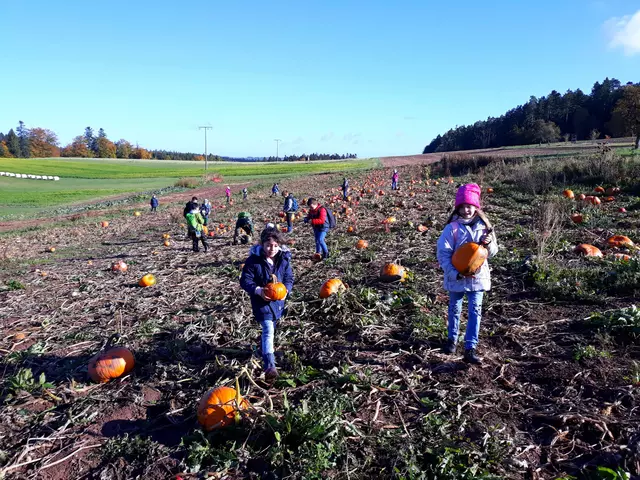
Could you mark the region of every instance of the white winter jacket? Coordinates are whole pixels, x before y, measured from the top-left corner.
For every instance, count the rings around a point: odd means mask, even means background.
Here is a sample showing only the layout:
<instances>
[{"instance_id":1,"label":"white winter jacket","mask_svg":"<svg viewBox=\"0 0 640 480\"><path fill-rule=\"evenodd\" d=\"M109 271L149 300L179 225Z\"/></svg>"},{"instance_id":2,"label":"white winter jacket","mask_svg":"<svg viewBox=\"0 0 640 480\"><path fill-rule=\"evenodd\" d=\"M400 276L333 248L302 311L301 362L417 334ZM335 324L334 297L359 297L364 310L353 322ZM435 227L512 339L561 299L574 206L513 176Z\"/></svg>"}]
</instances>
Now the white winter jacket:
<instances>
[{"instance_id":1,"label":"white winter jacket","mask_svg":"<svg viewBox=\"0 0 640 480\"><path fill-rule=\"evenodd\" d=\"M452 264L452 257L455 250L465 243L471 242L480 243L488 231L484 222L478 217L468 225L463 224L454 216L454 220L445 227L437 243L437 259L444 272L444 288L449 292L490 291L491 285L490 268L486 260L480 269L474 276L458 278L458 272ZM493 257L498 251L497 239L492 232L493 239L487 246L489 258Z\"/></svg>"}]
</instances>

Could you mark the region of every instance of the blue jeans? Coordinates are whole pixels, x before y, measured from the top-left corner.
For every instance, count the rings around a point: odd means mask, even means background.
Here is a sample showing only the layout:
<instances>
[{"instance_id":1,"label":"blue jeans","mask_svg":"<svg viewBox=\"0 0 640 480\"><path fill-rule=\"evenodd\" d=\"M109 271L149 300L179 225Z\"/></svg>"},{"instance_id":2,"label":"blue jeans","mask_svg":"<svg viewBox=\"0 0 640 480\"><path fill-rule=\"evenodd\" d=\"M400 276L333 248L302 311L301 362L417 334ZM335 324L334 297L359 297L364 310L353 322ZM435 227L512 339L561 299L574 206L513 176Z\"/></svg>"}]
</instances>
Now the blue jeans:
<instances>
[{"instance_id":1,"label":"blue jeans","mask_svg":"<svg viewBox=\"0 0 640 480\"><path fill-rule=\"evenodd\" d=\"M292 212L286 212L287 230L288 234L289 233L293 230L293 220L292 220L294 213Z\"/></svg>"},{"instance_id":2,"label":"blue jeans","mask_svg":"<svg viewBox=\"0 0 640 480\"><path fill-rule=\"evenodd\" d=\"M268 319L270 320L263 320L261 323L262 330L261 343L262 354L264 369L275 368L274 343L275 325L275 321Z\"/></svg>"},{"instance_id":3,"label":"blue jeans","mask_svg":"<svg viewBox=\"0 0 640 480\"><path fill-rule=\"evenodd\" d=\"M328 257L329 253L325 240L327 234L327 230L314 230L314 234L316 246L316 253L321 253L323 257Z\"/></svg>"},{"instance_id":4,"label":"blue jeans","mask_svg":"<svg viewBox=\"0 0 640 480\"><path fill-rule=\"evenodd\" d=\"M346 201L348 197L348 190L343 190L343 200L345 200Z\"/></svg>"},{"instance_id":5,"label":"blue jeans","mask_svg":"<svg viewBox=\"0 0 640 480\"><path fill-rule=\"evenodd\" d=\"M464 297L466 294L468 301L468 320L465 338L465 349L472 349L477 347L482 310L483 291L475 291L471 292L449 292L450 298L448 313L448 339L457 342L460 319Z\"/></svg>"},{"instance_id":6,"label":"blue jeans","mask_svg":"<svg viewBox=\"0 0 640 480\"><path fill-rule=\"evenodd\" d=\"M393 180L392 181L392 190L396 190L397 188L397 181Z\"/></svg>"}]
</instances>

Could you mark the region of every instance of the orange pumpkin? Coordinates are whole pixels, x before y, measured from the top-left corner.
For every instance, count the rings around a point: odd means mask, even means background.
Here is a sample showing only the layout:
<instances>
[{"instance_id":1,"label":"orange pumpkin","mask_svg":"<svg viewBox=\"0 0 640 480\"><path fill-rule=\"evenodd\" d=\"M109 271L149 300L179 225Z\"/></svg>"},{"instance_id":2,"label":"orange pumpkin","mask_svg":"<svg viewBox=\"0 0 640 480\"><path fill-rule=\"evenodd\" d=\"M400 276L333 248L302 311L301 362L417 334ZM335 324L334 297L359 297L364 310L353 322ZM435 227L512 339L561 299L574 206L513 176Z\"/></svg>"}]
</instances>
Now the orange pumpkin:
<instances>
[{"instance_id":1,"label":"orange pumpkin","mask_svg":"<svg viewBox=\"0 0 640 480\"><path fill-rule=\"evenodd\" d=\"M605 193L605 189L603 187L599 186L594 189L595 194L596 193Z\"/></svg>"},{"instance_id":2,"label":"orange pumpkin","mask_svg":"<svg viewBox=\"0 0 640 480\"><path fill-rule=\"evenodd\" d=\"M248 401L240 396L236 389L230 387L222 386L210 390L203 395L198 405L197 412L198 422L203 426L206 431L210 431L219 428L225 427L230 425L235 421L236 415L239 411L248 409L250 405Z\"/></svg>"},{"instance_id":3,"label":"orange pumpkin","mask_svg":"<svg viewBox=\"0 0 640 480\"><path fill-rule=\"evenodd\" d=\"M326 281L323 285L320 290L320 294L319 295L321 299L327 298L334 294L345 290L346 288L344 284L341 280L337 278L333 278Z\"/></svg>"},{"instance_id":4,"label":"orange pumpkin","mask_svg":"<svg viewBox=\"0 0 640 480\"><path fill-rule=\"evenodd\" d=\"M419 224L416 228L418 232L423 233L427 231L428 229L427 225Z\"/></svg>"},{"instance_id":5,"label":"orange pumpkin","mask_svg":"<svg viewBox=\"0 0 640 480\"><path fill-rule=\"evenodd\" d=\"M107 228L109 226L109 222L107 221L102 221L101 223L101 227L103 228Z\"/></svg>"},{"instance_id":6,"label":"orange pumpkin","mask_svg":"<svg viewBox=\"0 0 640 480\"><path fill-rule=\"evenodd\" d=\"M574 199L575 197L574 193L573 191L569 189L565 189L563 192L563 196L570 199Z\"/></svg>"},{"instance_id":7,"label":"orange pumpkin","mask_svg":"<svg viewBox=\"0 0 640 480\"><path fill-rule=\"evenodd\" d=\"M571 215L571 218L573 222L579 224L583 222L583 215L579 213L575 213Z\"/></svg>"},{"instance_id":8,"label":"orange pumpkin","mask_svg":"<svg viewBox=\"0 0 640 480\"><path fill-rule=\"evenodd\" d=\"M111 267L112 271L117 272L125 272L128 270L128 266L124 261L120 260L118 261L113 263Z\"/></svg>"},{"instance_id":9,"label":"orange pumpkin","mask_svg":"<svg viewBox=\"0 0 640 480\"><path fill-rule=\"evenodd\" d=\"M209 231L208 227L205 224L202 228L202 231L204 235L208 235Z\"/></svg>"},{"instance_id":10,"label":"orange pumpkin","mask_svg":"<svg viewBox=\"0 0 640 480\"><path fill-rule=\"evenodd\" d=\"M582 201L586 200L586 195L584 194L579 194L578 196L578 200Z\"/></svg>"},{"instance_id":11,"label":"orange pumpkin","mask_svg":"<svg viewBox=\"0 0 640 480\"><path fill-rule=\"evenodd\" d=\"M388 263L383 266L381 274L381 278L385 281L395 281L399 280L403 283L406 279L406 269L400 265L393 263Z\"/></svg>"},{"instance_id":12,"label":"orange pumpkin","mask_svg":"<svg viewBox=\"0 0 640 480\"><path fill-rule=\"evenodd\" d=\"M386 193L382 190L381 189L378 193L380 196L384 196L385 194Z\"/></svg>"},{"instance_id":13,"label":"orange pumpkin","mask_svg":"<svg viewBox=\"0 0 640 480\"><path fill-rule=\"evenodd\" d=\"M286 287L283 283L278 282L276 275L272 275L272 281L265 286L263 290L265 298L266 296L268 300L274 301L283 300L288 293Z\"/></svg>"},{"instance_id":14,"label":"orange pumpkin","mask_svg":"<svg viewBox=\"0 0 640 480\"><path fill-rule=\"evenodd\" d=\"M615 253L611 256L613 256L615 260L624 261L629 261L631 260L631 256L627 254L619 253Z\"/></svg>"},{"instance_id":15,"label":"orange pumpkin","mask_svg":"<svg viewBox=\"0 0 640 480\"><path fill-rule=\"evenodd\" d=\"M592 245L588 244L580 244L575 247L574 252L580 254L591 257L602 257L603 255L601 251L596 247Z\"/></svg>"},{"instance_id":16,"label":"orange pumpkin","mask_svg":"<svg viewBox=\"0 0 640 480\"><path fill-rule=\"evenodd\" d=\"M156 279L154 275L150 274L145 274L139 281L139 286L143 287L147 287L152 286L156 284Z\"/></svg>"},{"instance_id":17,"label":"orange pumpkin","mask_svg":"<svg viewBox=\"0 0 640 480\"><path fill-rule=\"evenodd\" d=\"M613 202L615 201L615 197L612 196L608 196L603 199L604 202Z\"/></svg>"},{"instance_id":18,"label":"orange pumpkin","mask_svg":"<svg viewBox=\"0 0 640 480\"><path fill-rule=\"evenodd\" d=\"M312 261L316 262L320 262L322 259L322 255L319 253L315 253L312 257Z\"/></svg>"},{"instance_id":19,"label":"orange pumpkin","mask_svg":"<svg viewBox=\"0 0 640 480\"><path fill-rule=\"evenodd\" d=\"M395 216L391 216L387 218L382 222L386 224L391 224L396 223L397 220Z\"/></svg>"},{"instance_id":20,"label":"orange pumpkin","mask_svg":"<svg viewBox=\"0 0 640 480\"><path fill-rule=\"evenodd\" d=\"M633 247L634 243L626 236L620 235L615 235L607 239L607 245L614 247Z\"/></svg>"},{"instance_id":21,"label":"orange pumpkin","mask_svg":"<svg viewBox=\"0 0 640 480\"><path fill-rule=\"evenodd\" d=\"M134 214L134 216L138 217L141 216L141 212L137 211L135 211Z\"/></svg>"},{"instance_id":22,"label":"orange pumpkin","mask_svg":"<svg viewBox=\"0 0 640 480\"><path fill-rule=\"evenodd\" d=\"M490 194L493 193L494 193L494 189L490 187L486 189L486 193Z\"/></svg>"},{"instance_id":23,"label":"orange pumpkin","mask_svg":"<svg viewBox=\"0 0 640 480\"><path fill-rule=\"evenodd\" d=\"M171 244L169 240L165 240L163 243L163 244L165 247L169 247Z\"/></svg>"},{"instance_id":24,"label":"orange pumpkin","mask_svg":"<svg viewBox=\"0 0 640 480\"><path fill-rule=\"evenodd\" d=\"M88 370L89 377L94 381L98 383L104 383L121 376L127 373L133 369L135 362L132 352L123 347L115 347L107 350L96 355L89 361Z\"/></svg>"},{"instance_id":25,"label":"orange pumpkin","mask_svg":"<svg viewBox=\"0 0 640 480\"><path fill-rule=\"evenodd\" d=\"M349 233L353 233L354 232L354 228L353 226L349 226L347 229L348 234Z\"/></svg>"},{"instance_id":26,"label":"orange pumpkin","mask_svg":"<svg viewBox=\"0 0 640 480\"><path fill-rule=\"evenodd\" d=\"M601 204L601 201L599 197L591 197L590 201L592 205L596 206Z\"/></svg>"},{"instance_id":27,"label":"orange pumpkin","mask_svg":"<svg viewBox=\"0 0 640 480\"><path fill-rule=\"evenodd\" d=\"M170 234L166 233L165 232L162 236L163 239L168 239L170 238Z\"/></svg>"},{"instance_id":28,"label":"orange pumpkin","mask_svg":"<svg viewBox=\"0 0 640 480\"><path fill-rule=\"evenodd\" d=\"M488 257L488 252L485 247L477 243L470 242L462 245L455 251L452 257L452 264L461 275L466 276L472 276L479 270Z\"/></svg>"},{"instance_id":29,"label":"orange pumpkin","mask_svg":"<svg viewBox=\"0 0 640 480\"><path fill-rule=\"evenodd\" d=\"M355 248L360 250L365 249L367 248L369 244L367 240L361 239L359 239L356 244L355 247Z\"/></svg>"},{"instance_id":30,"label":"orange pumpkin","mask_svg":"<svg viewBox=\"0 0 640 480\"><path fill-rule=\"evenodd\" d=\"M54 247L50 247L48 250L49 252L54 253L56 250L56 248Z\"/></svg>"}]
</instances>

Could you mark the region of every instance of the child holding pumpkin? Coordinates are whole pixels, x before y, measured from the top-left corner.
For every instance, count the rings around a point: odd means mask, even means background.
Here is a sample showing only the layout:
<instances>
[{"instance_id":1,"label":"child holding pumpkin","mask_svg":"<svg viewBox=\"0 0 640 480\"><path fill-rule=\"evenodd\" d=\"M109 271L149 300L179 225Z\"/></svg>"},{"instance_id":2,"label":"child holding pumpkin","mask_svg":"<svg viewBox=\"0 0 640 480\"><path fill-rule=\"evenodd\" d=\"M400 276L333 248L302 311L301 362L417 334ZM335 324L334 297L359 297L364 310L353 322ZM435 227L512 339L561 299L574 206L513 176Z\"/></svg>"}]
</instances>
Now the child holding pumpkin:
<instances>
[{"instance_id":1,"label":"child holding pumpkin","mask_svg":"<svg viewBox=\"0 0 640 480\"><path fill-rule=\"evenodd\" d=\"M487 250L489 259L497 253L498 247L492 225L482 211L480 203L481 189L477 184L466 184L458 188L455 201L455 207L437 243L437 258L444 271L444 287L450 294L448 314L448 341L443 350L448 354L455 353L463 301L465 294L468 300L468 323L465 338L465 362L480 364L481 360L476 353L481 318L483 294L490 289L491 283L489 267L487 261L483 261L479 269L470 275L464 276L453 266L452 259L456 250L466 243L475 243L483 245Z\"/></svg>"},{"instance_id":2,"label":"child holding pumpkin","mask_svg":"<svg viewBox=\"0 0 640 480\"><path fill-rule=\"evenodd\" d=\"M275 228L265 228L260 235L260 243L251 248L249 257L245 262L240 281L241 287L250 295L253 314L262 327L262 337L261 341L263 362L265 371L265 380L271 383L277 378L278 374L275 363L274 348L274 335L276 322L285 314L285 299L293 288L294 278L291 263L291 253L285 245L283 238Z\"/></svg>"}]
</instances>

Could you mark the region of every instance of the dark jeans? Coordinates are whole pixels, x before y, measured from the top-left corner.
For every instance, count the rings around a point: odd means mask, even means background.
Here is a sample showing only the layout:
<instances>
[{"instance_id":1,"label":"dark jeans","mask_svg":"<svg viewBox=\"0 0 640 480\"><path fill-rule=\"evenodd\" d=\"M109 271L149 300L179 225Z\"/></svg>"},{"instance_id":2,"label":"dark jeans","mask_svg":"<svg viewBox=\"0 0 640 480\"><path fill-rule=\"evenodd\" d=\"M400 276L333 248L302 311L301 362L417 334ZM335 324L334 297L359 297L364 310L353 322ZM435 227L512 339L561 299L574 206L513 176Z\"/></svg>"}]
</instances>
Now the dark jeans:
<instances>
[{"instance_id":1,"label":"dark jeans","mask_svg":"<svg viewBox=\"0 0 640 480\"><path fill-rule=\"evenodd\" d=\"M199 241L201 241L205 252L207 252L208 248L208 245L206 241L206 237L203 232L200 232L200 236L198 236L196 232L191 232L190 234L193 244L193 251L195 252L199 252Z\"/></svg>"},{"instance_id":2,"label":"dark jeans","mask_svg":"<svg viewBox=\"0 0 640 480\"><path fill-rule=\"evenodd\" d=\"M287 226L288 227L287 232L291 232L293 229L293 219L294 213L292 212L286 212L286 216Z\"/></svg>"},{"instance_id":3,"label":"dark jeans","mask_svg":"<svg viewBox=\"0 0 640 480\"><path fill-rule=\"evenodd\" d=\"M157 207L153 206L151 206L151 212L155 212L157 211Z\"/></svg>"}]
</instances>

